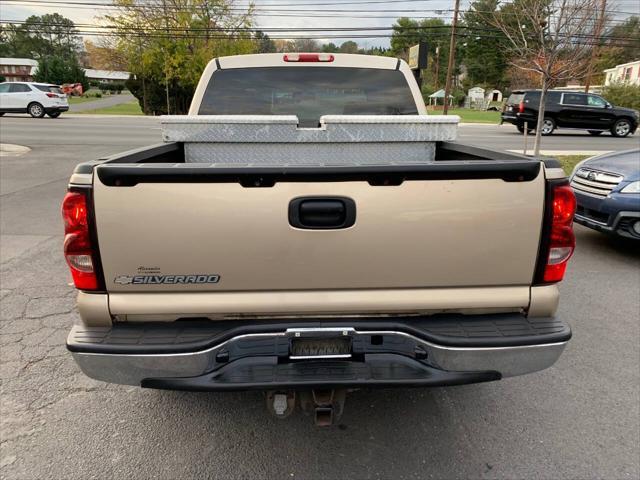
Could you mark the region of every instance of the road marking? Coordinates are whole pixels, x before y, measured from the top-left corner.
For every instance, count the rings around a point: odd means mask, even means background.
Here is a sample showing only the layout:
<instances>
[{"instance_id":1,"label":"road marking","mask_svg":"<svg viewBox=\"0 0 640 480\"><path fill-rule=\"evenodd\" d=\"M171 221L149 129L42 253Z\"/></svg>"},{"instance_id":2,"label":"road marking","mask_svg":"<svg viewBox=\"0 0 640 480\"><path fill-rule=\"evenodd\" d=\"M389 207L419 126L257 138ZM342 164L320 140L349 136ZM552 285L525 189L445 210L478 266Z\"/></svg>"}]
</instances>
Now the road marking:
<instances>
[{"instance_id":1,"label":"road marking","mask_svg":"<svg viewBox=\"0 0 640 480\"><path fill-rule=\"evenodd\" d=\"M27 153L31 150L29 147L19 145L11 144L0 143L0 157L15 157L20 156Z\"/></svg>"},{"instance_id":2,"label":"road marking","mask_svg":"<svg viewBox=\"0 0 640 480\"><path fill-rule=\"evenodd\" d=\"M614 152L610 150L595 151L575 150L541 150L540 153L542 155L551 155L549 156L558 155L585 155L592 156L605 154ZM523 154L523 150L519 149L515 149L513 150L506 150L513 153ZM527 152L532 152L532 149L528 149Z\"/></svg>"}]
</instances>

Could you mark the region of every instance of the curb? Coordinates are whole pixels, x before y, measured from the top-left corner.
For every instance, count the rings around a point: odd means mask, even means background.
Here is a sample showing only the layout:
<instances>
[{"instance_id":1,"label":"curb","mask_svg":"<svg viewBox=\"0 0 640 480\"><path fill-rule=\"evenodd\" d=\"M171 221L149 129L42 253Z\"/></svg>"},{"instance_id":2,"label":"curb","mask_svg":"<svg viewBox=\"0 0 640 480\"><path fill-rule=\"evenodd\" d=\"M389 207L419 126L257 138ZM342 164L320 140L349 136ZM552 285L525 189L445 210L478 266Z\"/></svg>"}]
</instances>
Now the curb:
<instances>
[{"instance_id":1,"label":"curb","mask_svg":"<svg viewBox=\"0 0 640 480\"><path fill-rule=\"evenodd\" d=\"M461 122L457 125L462 126L501 126L500 124L496 123L473 122L472 122Z\"/></svg>"},{"instance_id":2,"label":"curb","mask_svg":"<svg viewBox=\"0 0 640 480\"><path fill-rule=\"evenodd\" d=\"M62 116L70 118L148 118L160 118L160 116L144 115L133 115L111 114L94 114L86 113L86 114L77 112L79 113L66 113Z\"/></svg>"},{"instance_id":3,"label":"curb","mask_svg":"<svg viewBox=\"0 0 640 480\"><path fill-rule=\"evenodd\" d=\"M614 152L610 150L593 150L589 151L577 150L541 150L540 153L542 155L549 156L553 156L560 155L558 156L571 155L583 155L592 156L601 155ZM523 149L512 149L507 151L512 153L523 154ZM532 148L527 150L528 154L532 154L533 150Z\"/></svg>"}]
</instances>

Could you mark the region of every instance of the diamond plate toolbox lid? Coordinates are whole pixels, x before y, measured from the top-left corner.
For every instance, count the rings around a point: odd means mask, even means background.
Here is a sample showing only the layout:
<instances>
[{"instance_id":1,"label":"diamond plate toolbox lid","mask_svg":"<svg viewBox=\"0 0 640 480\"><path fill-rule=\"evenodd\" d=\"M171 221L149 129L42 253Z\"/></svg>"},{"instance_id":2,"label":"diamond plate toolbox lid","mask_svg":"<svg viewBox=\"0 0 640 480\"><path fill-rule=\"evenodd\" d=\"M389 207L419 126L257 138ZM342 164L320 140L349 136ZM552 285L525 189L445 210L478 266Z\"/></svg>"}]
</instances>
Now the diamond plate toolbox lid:
<instances>
[{"instance_id":1,"label":"diamond plate toolbox lid","mask_svg":"<svg viewBox=\"0 0 640 480\"><path fill-rule=\"evenodd\" d=\"M456 141L459 116L427 115L331 115L321 116L319 128L298 128L298 118L292 115L202 115L186 116L163 116L161 120L163 140L167 142L204 143L212 142L219 143L341 143L418 142Z\"/></svg>"}]
</instances>

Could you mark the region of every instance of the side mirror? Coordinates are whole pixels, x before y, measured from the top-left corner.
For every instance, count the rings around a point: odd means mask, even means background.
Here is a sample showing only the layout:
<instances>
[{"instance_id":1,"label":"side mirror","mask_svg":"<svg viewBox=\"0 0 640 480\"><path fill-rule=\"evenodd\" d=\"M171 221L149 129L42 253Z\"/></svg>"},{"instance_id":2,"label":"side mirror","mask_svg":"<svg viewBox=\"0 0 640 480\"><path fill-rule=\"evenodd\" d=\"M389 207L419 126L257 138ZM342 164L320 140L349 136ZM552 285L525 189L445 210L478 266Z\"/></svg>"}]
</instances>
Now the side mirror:
<instances>
[{"instance_id":1,"label":"side mirror","mask_svg":"<svg viewBox=\"0 0 640 480\"><path fill-rule=\"evenodd\" d=\"M613 105L611 103L607 102L605 106L605 108L613 108Z\"/></svg>"}]
</instances>

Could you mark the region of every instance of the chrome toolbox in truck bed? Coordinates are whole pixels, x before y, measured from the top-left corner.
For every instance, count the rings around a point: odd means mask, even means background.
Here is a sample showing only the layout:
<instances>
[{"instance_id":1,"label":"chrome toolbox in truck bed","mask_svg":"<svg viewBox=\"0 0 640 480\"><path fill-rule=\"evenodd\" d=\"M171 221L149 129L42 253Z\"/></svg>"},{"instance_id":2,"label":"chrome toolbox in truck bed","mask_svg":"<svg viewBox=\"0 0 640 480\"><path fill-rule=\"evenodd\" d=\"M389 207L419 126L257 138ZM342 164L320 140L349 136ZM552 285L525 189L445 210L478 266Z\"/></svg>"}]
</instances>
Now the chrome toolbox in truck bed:
<instances>
[{"instance_id":1,"label":"chrome toolbox in truck bed","mask_svg":"<svg viewBox=\"0 0 640 480\"><path fill-rule=\"evenodd\" d=\"M274 166L313 165L397 165L429 162L435 160L435 141L455 141L459 116L417 115L328 115L320 117L319 128L299 128L297 116L233 115L200 115L196 116L162 116L163 139L168 142L184 142L185 161L238 166L270 165Z\"/></svg>"}]
</instances>

